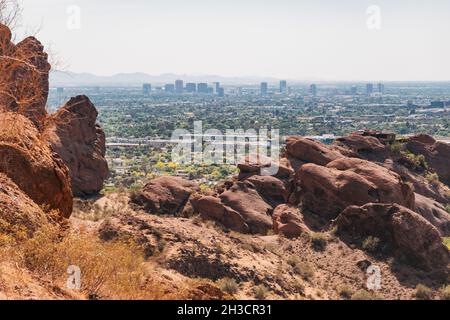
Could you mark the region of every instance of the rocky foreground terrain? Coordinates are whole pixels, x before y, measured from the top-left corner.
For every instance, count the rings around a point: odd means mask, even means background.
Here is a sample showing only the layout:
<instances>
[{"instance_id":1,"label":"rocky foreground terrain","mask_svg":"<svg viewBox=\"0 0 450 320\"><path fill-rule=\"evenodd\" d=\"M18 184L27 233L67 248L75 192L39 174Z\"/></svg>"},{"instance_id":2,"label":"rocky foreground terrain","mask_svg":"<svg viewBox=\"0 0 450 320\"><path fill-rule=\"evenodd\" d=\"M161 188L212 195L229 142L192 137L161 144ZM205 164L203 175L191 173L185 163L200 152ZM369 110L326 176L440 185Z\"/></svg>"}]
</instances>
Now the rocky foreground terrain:
<instances>
[{"instance_id":1,"label":"rocky foreground terrain","mask_svg":"<svg viewBox=\"0 0 450 320\"><path fill-rule=\"evenodd\" d=\"M449 299L449 249L444 243L450 236L450 146L425 135L397 139L395 135L366 131L357 132L328 145L300 137L289 137L276 176L260 175L274 160L250 155L238 165L240 173L217 186L214 190L202 190L197 183L174 177L161 177L150 181L140 192L99 195L108 172L105 156L105 135L96 123L97 111L86 96L73 97L53 115L46 112L49 65L42 45L32 36L17 44L12 43L10 29L0 26L0 299ZM369 267L379 267L382 287L372 292L367 287ZM81 272L79 287L69 285L68 266L77 266Z\"/></svg>"}]
</instances>

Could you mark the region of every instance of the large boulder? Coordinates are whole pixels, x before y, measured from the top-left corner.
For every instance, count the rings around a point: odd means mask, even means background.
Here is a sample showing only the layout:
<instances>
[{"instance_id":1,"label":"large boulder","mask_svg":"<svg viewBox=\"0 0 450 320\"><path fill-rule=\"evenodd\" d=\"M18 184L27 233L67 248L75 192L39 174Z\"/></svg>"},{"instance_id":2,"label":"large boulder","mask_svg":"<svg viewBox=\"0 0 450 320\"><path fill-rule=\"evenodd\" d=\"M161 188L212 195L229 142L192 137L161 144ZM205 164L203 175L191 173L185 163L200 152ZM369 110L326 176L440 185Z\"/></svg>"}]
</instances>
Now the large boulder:
<instances>
[{"instance_id":1,"label":"large boulder","mask_svg":"<svg viewBox=\"0 0 450 320\"><path fill-rule=\"evenodd\" d=\"M19 189L15 183L4 174L0 172L0 235L7 235L14 239L19 240L29 237L31 237L36 230L47 222L47 217L43 210L28 197L23 191Z\"/></svg>"},{"instance_id":2,"label":"large boulder","mask_svg":"<svg viewBox=\"0 0 450 320\"><path fill-rule=\"evenodd\" d=\"M47 115L46 106L49 90L49 72L51 67L48 61L48 57L41 43L35 37L28 37L16 45L11 42L11 33L7 27L0 25L0 67L1 71L0 76L0 106L6 111L13 111L19 113L30 119L40 130Z\"/></svg>"},{"instance_id":3,"label":"large boulder","mask_svg":"<svg viewBox=\"0 0 450 320\"><path fill-rule=\"evenodd\" d=\"M325 145L317 141L311 139L295 136L287 138L286 143L286 150L288 158L292 157L302 161L306 163L312 163L323 166L336 159L343 157L343 155L336 151L332 150Z\"/></svg>"},{"instance_id":4,"label":"large boulder","mask_svg":"<svg viewBox=\"0 0 450 320\"><path fill-rule=\"evenodd\" d=\"M336 139L336 140L331 147L344 155L348 157L356 157L366 159L373 161L381 161L386 158L389 154L387 146L381 143L376 137L370 136L366 136L359 134L350 134L350 135Z\"/></svg>"},{"instance_id":5,"label":"large boulder","mask_svg":"<svg viewBox=\"0 0 450 320\"><path fill-rule=\"evenodd\" d=\"M275 207L280 204L287 203L289 198L290 192L290 184L274 177L270 176L253 176L245 180L251 183L262 198L273 207Z\"/></svg>"},{"instance_id":6,"label":"large boulder","mask_svg":"<svg viewBox=\"0 0 450 320\"><path fill-rule=\"evenodd\" d=\"M200 191L198 184L192 181L188 181L178 177L165 176L154 179L145 185L141 192L133 198L133 202L143 207L147 212L155 214L180 215L181 214L191 195Z\"/></svg>"},{"instance_id":7,"label":"large boulder","mask_svg":"<svg viewBox=\"0 0 450 320\"><path fill-rule=\"evenodd\" d=\"M299 188L298 192L304 209L328 219L333 219L343 210L350 205L356 205L361 206L368 203L398 203L414 210L414 193L411 187L407 184L403 183L398 175L382 167L364 160L353 158L344 158L329 163L327 167L320 166L313 164L306 164L300 169L297 183Z\"/></svg>"},{"instance_id":8,"label":"large boulder","mask_svg":"<svg viewBox=\"0 0 450 320\"><path fill-rule=\"evenodd\" d=\"M440 233L442 237L450 237L450 215L442 204L432 199L428 198L416 193L415 197L416 211L418 213L433 225Z\"/></svg>"},{"instance_id":9,"label":"large boulder","mask_svg":"<svg viewBox=\"0 0 450 320\"><path fill-rule=\"evenodd\" d=\"M449 262L449 253L447 248L443 244L439 233L437 229L417 213L396 204L367 204L361 207L357 206L350 206L339 215L335 222L338 228L338 232L345 240L353 242L360 243L369 236L377 237L390 249L392 253L405 259L414 265L426 269L439 269L447 266Z\"/></svg>"},{"instance_id":10,"label":"large boulder","mask_svg":"<svg viewBox=\"0 0 450 320\"><path fill-rule=\"evenodd\" d=\"M239 162L237 166L240 171L239 180L243 180L249 177L256 175L268 176L272 176L286 181L294 177L294 171L288 162L284 159L280 159L279 161L275 161L271 158L256 154L252 154L245 157Z\"/></svg>"},{"instance_id":11,"label":"large boulder","mask_svg":"<svg viewBox=\"0 0 450 320\"><path fill-rule=\"evenodd\" d=\"M62 217L69 218L72 212L73 200L68 172L67 168L59 156L51 151L47 144L40 139L40 134L32 122L20 114L8 112L6 113L0 113L0 171L10 178L15 184L37 204L46 210L58 210Z\"/></svg>"},{"instance_id":12,"label":"large boulder","mask_svg":"<svg viewBox=\"0 0 450 320\"><path fill-rule=\"evenodd\" d=\"M450 144L442 142L437 142L431 137L424 135L418 135L420 136L412 137L407 143L407 149L414 154L419 155L423 155L428 165L429 169L437 173L441 181L450 186L450 167L449 163L450 159Z\"/></svg>"},{"instance_id":13,"label":"large boulder","mask_svg":"<svg viewBox=\"0 0 450 320\"><path fill-rule=\"evenodd\" d=\"M300 211L297 207L295 207L283 204L275 208L274 212L272 216L273 222L273 230L275 234L281 234L288 238L296 238L302 235L310 232L309 228L305 224L302 213Z\"/></svg>"},{"instance_id":14,"label":"large boulder","mask_svg":"<svg viewBox=\"0 0 450 320\"><path fill-rule=\"evenodd\" d=\"M105 135L100 126L96 125L96 121L98 114L96 108L86 96L79 96L72 98L49 119L46 126L44 134L53 151L59 154L68 167L72 185L72 191L75 196L89 196L97 194L103 188L103 184L108 174L108 166L105 157L106 148L105 145Z\"/></svg>"},{"instance_id":15,"label":"large boulder","mask_svg":"<svg viewBox=\"0 0 450 320\"><path fill-rule=\"evenodd\" d=\"M258 193L257 188L254 184L248 181L235 182L228 190L226 190L217 197L208 196L193 200L193 206L196 212L200 213L203 218L216 221L222 224L226 227L237 232L255 234L266 234L272 227L272 221L271 216L274 207L264 200L264 198Z\"/></svg>"}]
</instances>

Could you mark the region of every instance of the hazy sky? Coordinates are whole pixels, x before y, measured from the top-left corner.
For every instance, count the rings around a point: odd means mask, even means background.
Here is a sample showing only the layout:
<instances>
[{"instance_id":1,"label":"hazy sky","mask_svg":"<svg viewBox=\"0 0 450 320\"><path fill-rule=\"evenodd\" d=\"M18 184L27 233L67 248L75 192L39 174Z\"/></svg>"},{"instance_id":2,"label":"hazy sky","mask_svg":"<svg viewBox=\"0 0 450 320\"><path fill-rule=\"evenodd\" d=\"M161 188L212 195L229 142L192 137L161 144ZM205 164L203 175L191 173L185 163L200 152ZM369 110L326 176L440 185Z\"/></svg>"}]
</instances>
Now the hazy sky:
<instances>
[{"instance_id":1,"label":"hazy sky","mask_svg":"<svg viewBox=\"0 0 450 320\"><path fill-rule=\"evenodd\" d=\"M103 0L23 0L25 23L32 26L43 25L39 37L43 43L52 47L64 61L68 70L106 75L124 72L144 72L155 75L163 73L194 74L214 74L226 76L267 76L290 79L309 80L450 80L450 0L444 0L307 0ZM381 10L381 30L367 28L367 10L370 5L377 5ZM76 10L66 10L74 5L80 8L80 28L68 29L68 21L76 26Z\"/></svg>"}]
</instances>

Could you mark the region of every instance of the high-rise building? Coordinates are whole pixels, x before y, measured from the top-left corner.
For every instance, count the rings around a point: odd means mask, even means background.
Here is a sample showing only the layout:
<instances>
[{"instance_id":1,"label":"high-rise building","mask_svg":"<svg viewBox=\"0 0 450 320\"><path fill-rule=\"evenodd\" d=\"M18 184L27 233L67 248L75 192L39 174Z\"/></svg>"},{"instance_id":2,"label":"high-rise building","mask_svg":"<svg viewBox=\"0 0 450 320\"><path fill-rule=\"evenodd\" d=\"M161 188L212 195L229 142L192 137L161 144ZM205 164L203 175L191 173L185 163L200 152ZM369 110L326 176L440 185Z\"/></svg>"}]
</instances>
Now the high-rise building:
<instances>
[{"instance_id":1,"label":"high-rise building","mask_svg":"<svg viewBox=\"0 0 450 320\"><path fill-rule=\"evenodd\" d=\"M200 93L207 94L208 92L208 84L206 83L198 83L197 85L197 89L198 93Z\"/></svg>"},{"instance_id":2,"label":"high-rise building","mask_svg":"<svg viewBox=\"0 0 450 320\"><path fill-rule=\"evenodd\" d=\"M317 97L317 86L316 84L312 84L310 87L310 91L311 95L315 97L316 95Z\"/></svg>"},{"instance_id":3,"label":"high-rise building","mask_svg":"<svg viewBox=\"0 0 450 320\"><path fill-rule=\"evenodd\" d=\"M64 92L64 88L62 87L58 87L57 90L58 95L59 94L63 94Z\"/></svg>"},{"instance_id":4,"label":"high-rise building","mask_svg":"<svg viewBox=\"0 0 450 320\"><path fill-rule=\"evenodd\" d=\"M151 92L151 84L146 83L144 84L143 85L143 94L146 95L150 94Z\"/></svg>"},{"instance_id":5,"label":"high-rise building","mask_svg":"<svg viewBox=\"0 0 450 320\"><path fill-rule=\"evenodd\" d=\"M374 90L374 87L372 83L368 83L366 86L366 94L369 95L373 94Z\"/></svg>"},{"instance_id":6,"label":"high-rise building","mask_svg":"<svg viewBox=\"0 0 450 320\"><path fill-rule=\"evenodd\" d=\"M384 94L385 88L384 84L382 83L378 83L378 92L382 94Z\"/></svg>"},{"instance_id":7,"label":"high-rise building","mask_svg":"<svg viewBox=\"0 0 450 320\"><path fill-rule=\"evenodd\" d=\"M166 84L164 88L165 92L168 93L173 93L175 92L175 88L174 84Z\"/></svg>"},{"instance_id":8,"label":"high-rise building","mask_svg":"<svg viewBox=\"0 0 450 320\"><path fill-rule=\"evenodd\" d=\"M351 95L357 95L358 91L358 89L356 85L353 85L351 88Z\"/></svg>"},{"instance_id":9,"label":"high-rise building","mask_svg":"<svg viewBox=\"0 0 450 320\"><path fill-rule=\"evenodd\" d=\"M266 96L268 92L268 86L267 82L262 82L260 86L260 93L262 96Z\"/></svg>"},{"instance_id":10,"label":"high-rise building","mask_svg":"<svg viewBox=\"0 0 450 320\"><path fill-rule=\"evenodd\" d=\"M183 92L184 87L184 83L183 80L176 80L175 83L175 92L178 94L182 94Z\"/></svg>"},{"instance_id":11,"label":"high-rise building","mask_svg":"<svg viewBox=\"0 0 450 320\"><path fill-rule=\"evenodd\" d=\"M197 91L197 87L196 83L187 83L186 86L186 91L189 93L195 93Z\"/></svg>"},{"instance_id":12,"label":"high-rise building","mask_svg":"<svg viewBox=\"0 0 450 320\"><path fill-rule=\"evenodd\" d=\"M220 97L224 97L224 89L223 87L219 87L217 90L217 95Z\"/></svg>"},{"instance_id":13,"label":"high-rise building","mask_svg":"<svg viewBox=\"0 0 450 320\"><path fill-rule=\"evenodd\" d=\"M216 82L212 83L214 84L214 93L218 95L220 87L220 82Z\"/></svg>"},{"instance_id":14,"label":"high-rise building","mask_svg":"<svg viewBox=\"0 0 450 320\"><path fill-rule=\"evenodd\" d=\"M287 81L283 80L281 80L280 83L280 93L285 94L287 93Z\"/></svg>"}]
</instances>

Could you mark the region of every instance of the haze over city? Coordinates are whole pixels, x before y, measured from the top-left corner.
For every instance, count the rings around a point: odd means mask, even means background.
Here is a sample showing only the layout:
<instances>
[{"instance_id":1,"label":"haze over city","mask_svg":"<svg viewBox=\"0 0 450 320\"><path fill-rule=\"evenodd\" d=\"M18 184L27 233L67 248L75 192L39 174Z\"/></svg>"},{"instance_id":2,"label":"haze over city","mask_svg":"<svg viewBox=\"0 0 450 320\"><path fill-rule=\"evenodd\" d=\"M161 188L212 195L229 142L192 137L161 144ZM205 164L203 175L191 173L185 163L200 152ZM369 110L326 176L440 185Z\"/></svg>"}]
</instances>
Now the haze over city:
<instances>
[{"instance_id":1,"label":"haze over city","mask_svg":"<svg viewBox=\"0 0 450 320\"><path fill-rule=\"evenodd\" d=\"M450 43L446 41L450 26L448 16L450 2L437 0L430 4L419 1L360 1L348 0L339 2L326 0L313 2L285 0L277 1L206 1L202 0L182 1L177 0L161 1L114 1L23 0L25 25L30 29L41 26L38 36L44 44L49 45L63 61L66 69L75 72L87 72L102 76L124 73L142 72L154 75L169 73L194 76L199 74L246 77L253 76L293 80L320 81L401 81L449 81L450 61ZM73 20L80 24L73 27Z\"/></svg>"}]
</instances>

